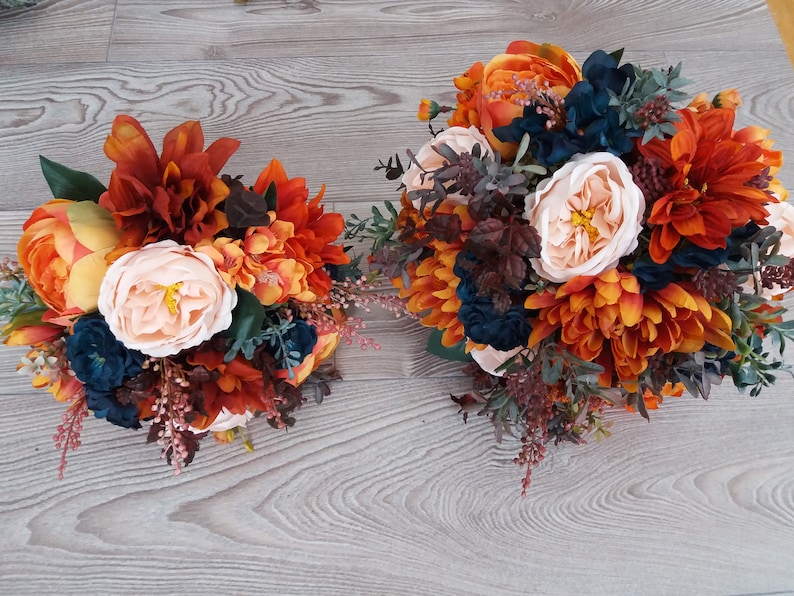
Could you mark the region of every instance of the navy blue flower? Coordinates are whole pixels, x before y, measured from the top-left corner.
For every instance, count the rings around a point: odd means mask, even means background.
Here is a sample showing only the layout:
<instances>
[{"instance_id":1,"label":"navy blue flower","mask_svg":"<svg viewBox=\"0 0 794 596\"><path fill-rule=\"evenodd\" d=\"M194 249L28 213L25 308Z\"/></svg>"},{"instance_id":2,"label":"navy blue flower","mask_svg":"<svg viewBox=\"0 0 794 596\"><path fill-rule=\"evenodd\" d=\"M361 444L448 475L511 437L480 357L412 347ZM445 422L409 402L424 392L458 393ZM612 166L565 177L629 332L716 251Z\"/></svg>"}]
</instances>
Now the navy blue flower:
<instances>
[{"instance_id":1,"label":"navy blue flower","mask_svg":"<svg viewBox=\"0 0 794 596\"><path fill-rule=\"evenodd\" d=\"M675 272L680 268L697 268L705 270L716 267L730 260L737 260L741 258L740 251L741 245L760 230L759 226L752 221L744 226L735 228L727 239L725 248L706 249L688 242L683 243L674 249L667 261L662 264L655 263L648 255L644 255L635 261L631 272L639 281L643 292L650 290L660 290L675 280Z\"/></svg>"},{"instance_id":2,"label":"navy blue flower","mask_svg":"<svg viewBox=\"0 0 794 596\"><path fill-rule=\"evenodd\" d=\"M532 329L527 319L528 312L521 306L512 306L505 314L498 314L489 298L478 298L473 301L462 304L458 312L458 318L463 325L466 336L476 343L487 344L498 350L506 351L527 344Z\"/></svg>"},{"instance_id":3,"label":"navy blue flower","mask_svg":"<svg viewBox=\"0 0 794 596\"><path fill-rule=\"evenodd\" d=\"M122 405L116 400L114 392L124 380L135 376L141 372L144 356L140 352L129 350L115 338L105 321L101 318L81 317L74 325L72 335L66 337L66 355L75 374L85 387L87 404L97 418L105 417L111 422L121 426L138 428L137 408L134 404Z\"/></svg>"},{"instance_id":4,"label":"navy blue flower","mask_svg":"<svg viewBox=\"0 0 794 596\"><path fill-rule=\"evenodd\" d=\"M287 331L283 337L283 348L285 356L292 352L296 352L300 355L290 363L293 366L297 366L304 360L307 355L311 353L317 341L317 333L315 328L301 319L293 319L293 326ZM278 364L285 368L289 368L286 361L283 361ZM271 341L271 346L276 347L274 346Z\"/></svg>"},{"instance_id":5,"label":"navy blue flower","mask_svg":"<svg viewBox=\"0 0 794 596\"><path fill-rule=\"evenodd\" d=\"M116 339L103 319L97 318L81 317L74 325L72 335L66 337L66 354L71 366L77 377L85 386L100 392L109 391L121 385L125 377L130 378L140 373L144 357L140 352L129 350Z\"/></svg>"},{"instance_id":6,"label":"navy blue flower","mask_svg":"<svg viewBox=\"0 0 794 596\"><path fill-rule=\"evenodd\" d=\"M94 412L95 417L100 418L105 418L113 424L127 428L141 428L138 418L138 407L134 404L121 405L117 400L114 393L111 391L104 392L100 391L96 391L86 387L86 404L88 408Z\"/></svg>"},{"instance_id":7,"label":"navy blue flower","mask_svg":"<svg viewBox=\"0 0 794 596\"><path fill-rule=\"evenodd\" d=\"M478 296L476 287L471 277L471 273L456 263L452 271L461 279L456 289L456 293L462 304L458 312L458 318L464 327L465 335L475 342L490 345L496 349L506 351L516 347L526 345L532 330L527 318L528 312L521 306L511 306L507 312L503 314L497 312L490 298Z\"/></svg>"},{"instance_id":8,"label":"navy blue flower","mask_svg":"<svg viewBox=\"0 0 794 596\"><path fill-rule=\"evenodd\" d=\"M628 64L618 67L617 59L599 49L585 61L582 70L585 80L576 83L565 98L563 103L566 113L566 122L561 126L547 127L548 117L545 113L537 114L537 104L526 105L522 117L514 119L510 125L494 128L494 134L500 141L518 143L526 132L530 135L530 151L540 164L549 167L566 162L576 153L587 153L597 151L606 151L618 156L631 151L633 144L629 134L620 123L618 111L609 105L611 92L619 95L627 81L635 80L633 65Z\"/></svg>"}]
</instances>

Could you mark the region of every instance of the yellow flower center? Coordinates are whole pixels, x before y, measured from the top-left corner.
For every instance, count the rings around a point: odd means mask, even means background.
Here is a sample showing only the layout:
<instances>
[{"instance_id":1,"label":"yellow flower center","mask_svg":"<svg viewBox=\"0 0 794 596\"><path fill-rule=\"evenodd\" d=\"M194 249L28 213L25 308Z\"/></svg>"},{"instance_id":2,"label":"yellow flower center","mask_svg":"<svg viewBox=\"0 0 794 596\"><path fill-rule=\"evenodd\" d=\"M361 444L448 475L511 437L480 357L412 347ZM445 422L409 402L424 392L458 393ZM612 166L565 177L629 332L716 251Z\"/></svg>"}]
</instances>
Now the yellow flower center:
<instances>
[{"instance_id":1,"label":"yellow flower center","mask_svg":"<svg viewBox=\"0 0 794 596\"><path fill-rule=\"evenodd\" d=\"M168 308L171 314L176 314L177 310L176 306L177 302L175 294L182 286L184 282L178 282L176 283L165 286L158 284L157 288L164 291L164 302Z\"/></svg>"},{"instance_id":2,"label":"yellow flower center","mask_svg":"<svg viewBox=\"0 0 794 596\"><path fill-rule=\"evenodd\" d=\"M576 227L583 226L591 241L595 241L599 235L598 230L591 224L592 217L594 216L595 210L591 208L586 210L571 212L571 224Z\"/></svg>"}]
</instances>

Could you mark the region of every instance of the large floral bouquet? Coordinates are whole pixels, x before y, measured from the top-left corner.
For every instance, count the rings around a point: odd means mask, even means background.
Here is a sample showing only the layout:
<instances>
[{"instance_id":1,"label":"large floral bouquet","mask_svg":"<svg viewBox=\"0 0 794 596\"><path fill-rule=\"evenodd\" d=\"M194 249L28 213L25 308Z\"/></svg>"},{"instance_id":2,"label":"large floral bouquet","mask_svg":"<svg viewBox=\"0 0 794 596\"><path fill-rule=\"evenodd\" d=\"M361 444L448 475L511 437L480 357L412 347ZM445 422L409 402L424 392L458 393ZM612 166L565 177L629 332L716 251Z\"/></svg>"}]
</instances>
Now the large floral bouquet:
<instances>
[{"instance_id":1,"label":"large floral bouquet","mask_svg":"<svg viewBox=\"0 0 794 596\"><path fill-rule=\"evenodd\" d=\"M18 265L6 259L2 267L0 314L7 322L3 330L8 345L32 347L19 368L33 374L33 387L45 387L58 400L69 404L54 440L62 450L61 475L67 450L78 447L82 422L89 412L121 427L140 428L142 421L150 421L147 441L161 444L163 457L178 471L192 460L202 437L213 431L220 442L230 442L250 418L261 413L276 429L294 425L292 413L304 400L299 386L315 371L317 398L328 392L326 381L336 377L334 370L316 371L341 342L375 345L360 334L361 320L344 315L343 306L369 301L343 247L333 244L345 226L341 214L323 212L322 191L310 200L305 178L289 178L278 160L269 163L251 186L219 172L241 143L228 137L217 140L205 149L200 123L191 120L167 133L160 156L141 125L129 116L118 116L104 145L105 153L116 164L106 188L95 178L42 158L42 170L56 198L35 209L24 225L18 248Z\"/></svg>"},{"instance_id":2,"label":"large floral bouquet","mask_svg":"<svg viewBox=\"0 0 794 596\"><path fill-rule=\"evenodd\" d=\"M428 350L445 357L476 361L465 369L473 378L474 390L455 399L467 414L472 408L491 418L498 431L516 428L523 444L517 463L528 465L523 488L529 487L531 468L542 460L548 440L580 442L587 431L606 433L599 416L608 406L621 405L647 415L668 395L709 395L710 386L729 376L738 388L756 394L787 366L768 351L763 340L770 337L782 353L785 338L792 337L792 323L781 321L785 309L770 299L794 285L794 213L776 176L783 159L761 127L735 128L739 96L735 90L723 91L709 102L703 93L684 106L680 67L660 69L620 63L621 53L593 52L581 66L560 47L517 41L485 65L478 62L454 81L458 94L455 108L422 99L418 115L422 121L451 111L447 129L437 133L416 155L409 151L406 169L397 155L381 165L390 180L402 179L401 211L387 202L388 214L374 207L370 220L354 219L352 233L374 238L372 264L390 277L410 311L423 314L422 323L434 329Z\"/></svg>"}]
</instances>

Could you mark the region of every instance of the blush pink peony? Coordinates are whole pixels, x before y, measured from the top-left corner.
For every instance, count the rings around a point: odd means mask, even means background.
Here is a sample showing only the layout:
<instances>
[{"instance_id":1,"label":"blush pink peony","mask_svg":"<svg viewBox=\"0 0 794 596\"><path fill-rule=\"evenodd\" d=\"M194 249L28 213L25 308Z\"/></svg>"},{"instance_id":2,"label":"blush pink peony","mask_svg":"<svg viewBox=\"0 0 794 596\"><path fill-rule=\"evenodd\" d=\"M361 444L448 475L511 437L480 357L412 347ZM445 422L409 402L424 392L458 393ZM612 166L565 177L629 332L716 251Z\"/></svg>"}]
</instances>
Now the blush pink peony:
<instances>
[{"instance_id":1,"label":"blush pink peony","mask_svg":"<svg viewBox=\"0 0 794 596\"><path fill-rule=\"evenodd\" d=\"M116 338L129 348L138 350L152 357L166 357L197 345L230 326L237 297L217 271L210 257L169 239L144 246L119 258L108 268L99 290L98 307Z\"/></svg>"},{"instance_id":2,"label":"blush pink peony","mask_svg":"<svg viewBox=\"0 0 794 596\"><path fill-rule=\"evenodd\" d=\"M560 284L578 276L593 276L615 267L621 257L630 253L637 247L645 206L645 199L623 161L609 153L577 154L549 178L539 183L536 192L526 198L525 218L537 229L541 239L541 257L532 260L533 267L542 277Z\"/></svg>"}]
</instances>

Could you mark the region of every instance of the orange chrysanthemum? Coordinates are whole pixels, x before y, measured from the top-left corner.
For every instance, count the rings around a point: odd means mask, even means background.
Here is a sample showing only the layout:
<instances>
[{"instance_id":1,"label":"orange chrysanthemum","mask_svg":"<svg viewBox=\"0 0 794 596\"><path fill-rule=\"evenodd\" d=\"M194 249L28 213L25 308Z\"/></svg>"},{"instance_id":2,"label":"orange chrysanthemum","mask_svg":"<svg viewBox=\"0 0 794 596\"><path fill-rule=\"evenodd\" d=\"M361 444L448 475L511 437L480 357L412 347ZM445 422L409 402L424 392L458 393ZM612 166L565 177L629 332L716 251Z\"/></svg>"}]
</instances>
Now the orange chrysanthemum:
<instances>
[{"instance_id":1,"label":"orange chrysanthemum","mask_svg":"<svg viewBox=\"0 0 794 596\"><path fill-rule=\"evenodd\" d=\"M648 358L658 353L680 352L691 353L700 350L706 342L728 349L735 347L730 337L731 321L725 313L713 307L690 285L670 283L664 289L641 293L637 279L629 273L611 269L597 276L579 276L560 286L556 291L530 295L525 302L525 308L541 310L529 339L530 348L560 328L560 343L581 359L600 363L606 369L599 380L604 387L612 385L613 371L620 381L634 381L648 367Z\"/></svg>"},{"instance_id":2,"label":"orange chrysanthemum","mask_svg":"<svg viewBox=\"0 0 794 596\"><path fill-rule=\"evenodd\" d=\"M295 274L304 275L298 271L298 266L304 269L308 293L298 298L305 301L326 295L331 287L331 279L323 267L328 264L339 265L349 263L350 259L342 247L333 244L344 229L344 217L338 213L324 213L324 208L320 203L325 190L324 185L318 194L307 203L309 194L304 177L289 179L281 163L274 159L260 174L253 187L254 192L263 194L273 182L277 191L276 221L292 224L291 233L280 234L280 238L284 240L283 259L295 260ZM270 229L274 228L275 222L270 224Z\"/></svg>"},{"instance_id":3,"label":"orange chrysanthemum","mask_svg":"<svg viewBox=\"0 0 794 596\"><path fill-rule=\"evenodd\" d=\"M474 222L470 217L466 206L444 201L437 208L436 215L456 214L460 217L462 233L452 244L434 240L427 246L435 251L434 255L423 260L418 266L414 263L408 263L407 272L410 283L407 287L401 277L391 279L392 284L399 289L399 296L407 300L406 307L411 313L426 313L420 321L423 325L443 330L442 345L453 346L464 338L463 324L457 319L457 313L462 304L455 291L460 280L453 270L457 256L466 238L466 233L474 227ZM403 202L403 209L399 217L403 222L410 221L416 224L417 236L421 235L423 220L418 217L418 213L404 197Z\"/></svg>"},{"instance_id":4,"label":"orange chrysanthemum","mask_svg":"<svg viewBox=\"0 0 794 596\"><path fill-rule=\"evenodd\" d=\"M657 263L665 263L683 237L704 249L724 248L733 228L744 225L750 221L765 225L768 213L763 204L777 200L753 182L765 175L766 168L779 164L779 154L768 149L763 140L749 131L733 131L735 111L725 108L713 108L699 114L687 109L679 110L681 121L675 124L678 131L673 137L662 140L656 139L638 147L642 153L665 169L668 181L673 189L654 203L647 223L654 225L649 248L650 256Z\"/></svg>"},{"instance_id":5,"label":"orange chrysanthemum","mask_svg":"<svg viewBox=\"0 0 794 596\"><path fill-rule=\"evenodd\" d=\"M162 155L158 155L150 139L138 121L129 116L121 115L116 117L104 147L106 155L118 165L111 175L108 190L100 197L99 204L111 212L122 235L115 249L108 258L112 259L123 253L149 243L164 239L171 239L183 244L195 245L204 238L211 237L228 225L225 214L217 208L229 193L229 189L217 175L228 159L239 147L239 141L223 137L204 149L204 137L199 123L195 121L186 122L170 131L164 138Z\"/></svg>"}]
</instances>

